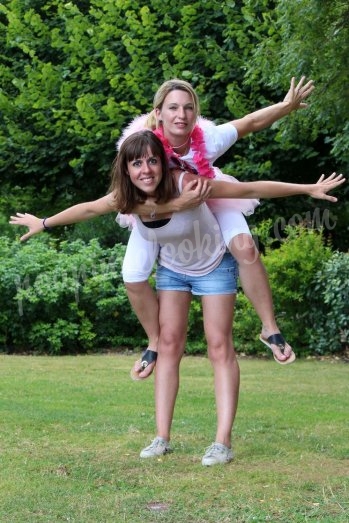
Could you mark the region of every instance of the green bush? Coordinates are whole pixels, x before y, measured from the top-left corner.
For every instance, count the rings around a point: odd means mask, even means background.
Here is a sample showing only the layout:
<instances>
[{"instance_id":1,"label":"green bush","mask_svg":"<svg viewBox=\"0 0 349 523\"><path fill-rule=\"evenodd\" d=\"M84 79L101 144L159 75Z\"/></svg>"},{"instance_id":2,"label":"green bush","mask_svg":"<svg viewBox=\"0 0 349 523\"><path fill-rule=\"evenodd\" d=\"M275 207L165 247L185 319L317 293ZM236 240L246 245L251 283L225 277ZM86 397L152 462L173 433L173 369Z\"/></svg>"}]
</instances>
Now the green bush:
<instances>
[{"instance_id":1,"label":"green bush","mask_svg":"<svg viewBox=\"0 0 349 523\"><path fill-rule=\"evenodd\" d=\"M64 236L67 241L71 242L79 239L87 243L96 237L102 247L111 247L115 245L115 243L127 244L129 235L129 230L115 225L115 214L111 213L111 214L100 216L93 219L78 223L72 226L66 227Z\"/></svg>"},{"instance_id":2,"label":"green bush","mask_svg":"<svg viewBox=\"0 0 349 523\"><path fill-rule=\"evenodd\" d=\"M128 344L136 345L143 342L144 333L130 307L121 276L121 265L125 249L123 245L117 244L112 248L102 248L97 240L91 240L87 245L79 239L73 242L59 241L44 235L39 238L34 238L24 245L17 241L12 242L4 237L0 237L0 305L0 345L3 351L33 351L41 353L50 353L81 352Z\"/></svg>"},{"instance_id":3,"label":"green bush","mask_svg":"<svg viewBox=\"0 0 349 523\"><path fill-rule=\"evenodd\" d=\"M312 325L309 338L312 351L317 354L335 353L348 348L349 344L349 253L334 252L331 257L318 271L315 276L315 283L309 291L309 300L316 305L311 311L310 317Z\"/></svg>"},{"instance_id":4,"label":"green bush","mask_svg":"<svg viewBox=\"0 0 349 523\"><path fill-rule=\"evenodd\" d=\"M322 231L300 226L293 227L285 226L285 237L279 246L280 238L274 240L270 234L272 227L272 219L261 222L253 231L265 247L265 253L262 258L269 276L270 284L272 288L274 304L278 325L286 338L293 346L298 355L308 354L313 347L310 342L313 330L313 319L314 305L317 301L312 292L315 285L315 275L319 268L329 260L331 253L331 249L325 242ZM241 290L238 294L234 317L233 332L235 345L238 352L250 355L265 354L265 346L260 343L261 322L249 301ZM198 302L194 302L191 308L189 320L189 330L187 352L193 353L206 351L206 345L202 330L202 321L201 308Z\"/></svg>"},{"instance_id":5,"label":"green bush","mask_svg":"<svg viewBox=\"0 0 349 523\"><path fill-rule=\"evenodd\" d=\"M188 325L188 335L186 347L186 354L205 354L207 350L207 345L204 333L203 324L203 319L201 301L200 297L193 297L193 298L189 312Z\"/></svg>"},{"instance_id":6,"label":"green bush","mask_svg":"<svg viewBox=\"0 0 349 523\"><path fill-rule=\"evenodd\" d=\"M90 351L122 346L141 347L145 341L145 335L129 304L121 275L121 266L126 246L119 244L109 248L102 247L98 241L61 241L49 235L42 235L24 244L0 236L0 349L7 352L24 351L54 354ZM333 252L325 243L321 232L302 227L286 228L287 236L279 248L274 248L274 242L268 235L270 222L263 222L257 231L266 245L266 253L263 258L270 280L278 323L283 333L299 355L334 353L349 343L349 288L349 254ZM237 299L233 330L237 351L249 354L265 353L265 347L257 340L262 326L247 298L240 292ZM203 329L201 304L199 299L194 299L189 314L187 353L205 353L206 345Z\"/></svg>"},{"instance_id":7,"label":"green bush","mask_svg":"<svg viewBox=\"0 0 349 523\"><path fill-rule=\"evenodd\" d=\"M54 354L83 352L113 347L128 346L135 348L144 345L145 339L144 332L130 306L121 276L121 266L126 246L117 244L110 248L102 247L95 238L87 243L81 240L62 241L50 235L42 235L24 244L0 236L0 347L2 351L13 352L18 351ZM202 352L206 350L203 332L201 306L199 302L194 301L190 312L188 352Z\"/></svg>"}]
</instances>

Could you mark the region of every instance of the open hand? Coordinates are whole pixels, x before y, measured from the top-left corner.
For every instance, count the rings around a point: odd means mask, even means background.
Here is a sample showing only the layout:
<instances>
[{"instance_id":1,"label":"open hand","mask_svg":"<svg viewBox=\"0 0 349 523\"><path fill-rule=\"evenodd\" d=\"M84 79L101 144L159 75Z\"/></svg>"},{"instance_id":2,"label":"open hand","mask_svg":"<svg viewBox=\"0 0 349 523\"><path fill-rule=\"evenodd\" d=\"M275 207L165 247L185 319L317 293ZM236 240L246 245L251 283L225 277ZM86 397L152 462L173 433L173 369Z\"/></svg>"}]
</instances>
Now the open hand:
<instances>
[{"instance_id":1,"label":"open hand","mask_svg":"<svg viewBox=\"0 0 349 523\"><path fill-rule=\"evenodd\" d=\"M305 108L309 105L303 101L308 97L315 87L312 80L308 81L304 86L305 77L303 76L300 80L296 86L295 83L295 77L292 77L290 86L289 90L284 99L284 102L288 102L291 111L301 108Z\"/></svg>"},{"instance_id":2,"label":"open hand","mask_svg":"<svg viewBox=\"0 0 349 523\"><path fill-rule=\"evenodd\" d=\"M44 230L43 223L42 219L30 214L26 213L16 213L16 215L10 217L9 224L16 225L25 226L29 228L29 230L27 233L20 237L20 241L24 241L32 236L41 232Z\"/></svg>"},{"instance_id":3,"label":"open hand","mask_svg":"<svg viewBox=\"0 0 349 523\"><path fill-rule=\"evenodd\" d=\"M321 175L317 183L313 185L311 189L309 194L314 198L327 200L333 202L337 202L337 198L333 196L326 194L330 191L343 184L347 180L340 174L333 173L325 179L325 175Z\"/></svg>"}]
</instances>

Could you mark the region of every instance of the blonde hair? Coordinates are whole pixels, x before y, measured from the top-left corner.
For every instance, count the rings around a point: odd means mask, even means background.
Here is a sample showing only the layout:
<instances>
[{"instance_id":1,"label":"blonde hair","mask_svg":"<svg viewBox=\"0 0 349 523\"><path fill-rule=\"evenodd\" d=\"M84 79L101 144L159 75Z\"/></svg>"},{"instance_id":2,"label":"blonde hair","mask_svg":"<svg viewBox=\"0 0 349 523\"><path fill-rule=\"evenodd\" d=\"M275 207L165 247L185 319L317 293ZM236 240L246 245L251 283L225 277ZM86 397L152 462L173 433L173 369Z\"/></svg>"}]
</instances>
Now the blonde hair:
<instances>
[{"instance_id":1,"label":"blonde hair","mask_svg":"<svg viewBox=\"0 0 349 523\"><path fill-rule=\"evenodd\" d=\"M146 127L153 130L160 126L155 115L155 109L161 109L165 100L166 96L172 91L177 90L181 90L187 92L191 96L194 108L196 119L200 113L200 105L198 96L192 85L184 80L178 79L172 79L166 81L160 86L155 94L153 101L153 111L149 115L146 122Z\"/></svg>"},{"instance_id":2,"label":"blonde hair","mask_svg":"<svg viewBox=\"0 0 349 523\"><path fill-rule=\"evenodd\" d=\"M111 174L111 183L109 191L113 193L115 208L123 213L130 213L137 204L144 203L147 198L147 194L142 191L133 184L128 173L128 162L147 156L149 148L152 155L160 158L162 173L162 178L156 190L156 203L165 203L177 195L177 189L174 177L170 174L168 160L161 140L151 130L143 130L134 133L127 137L120 146L119 152L112 165Z\"/></svg>"}]
</instances>

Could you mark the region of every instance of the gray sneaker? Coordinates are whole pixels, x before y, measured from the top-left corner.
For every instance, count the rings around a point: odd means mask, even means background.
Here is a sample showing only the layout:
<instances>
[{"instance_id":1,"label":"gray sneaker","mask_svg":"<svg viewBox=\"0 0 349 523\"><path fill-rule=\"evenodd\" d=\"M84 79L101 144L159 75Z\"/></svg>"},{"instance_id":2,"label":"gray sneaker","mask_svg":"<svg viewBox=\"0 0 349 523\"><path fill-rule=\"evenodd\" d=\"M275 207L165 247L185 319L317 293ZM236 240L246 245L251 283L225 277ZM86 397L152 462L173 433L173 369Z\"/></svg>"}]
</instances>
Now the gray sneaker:
<instances>
[{"instance_id":1,"label":"gray sneaker","mask_svg":"<svg viewBox=\"0 0 349 523\"><path fill-rule=\"evenodd\" d=\"M142 458L148 458L157 457L163 455L167 453L172 452L169 442L165 440L166 439L160 437L156 437L149 446L148 446L141 451L140 456Z\"/></svg>"},{"instance_id":2,"label":"gray sneaker","mask_svg":"<svg viewBox=\"0 0 349 523\"><path fill-rule=\"evenodd\" d=\"M233 453L231 449L224 445L219 443L212 443L206 450L205 454L202 459L202 465L206 466L210 466L218 464L223 464L232 461L233 457Z\"/></svg>"}]
</instances>

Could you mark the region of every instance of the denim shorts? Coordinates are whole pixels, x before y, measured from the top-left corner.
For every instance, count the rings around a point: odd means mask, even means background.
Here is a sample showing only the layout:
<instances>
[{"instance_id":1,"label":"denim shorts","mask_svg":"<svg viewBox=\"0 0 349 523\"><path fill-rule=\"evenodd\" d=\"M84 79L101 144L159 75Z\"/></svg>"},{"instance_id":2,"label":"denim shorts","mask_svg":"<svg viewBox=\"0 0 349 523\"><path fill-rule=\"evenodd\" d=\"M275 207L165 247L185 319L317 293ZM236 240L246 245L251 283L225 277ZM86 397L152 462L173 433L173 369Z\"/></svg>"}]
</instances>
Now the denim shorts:
<instances>
[{"instance_id":1,"label":"denim shorts","mask_svg":"<svg viewBox=\"0 0 349 523\"><path fill-rule=\"evenodd\" d=\"M159 265L156 272L156 290L162 290L185 291L199 296L208 295L236 294L237 290L238 266L236 260L232 257L230 253L226 253L217 268L205 275L199 276L195 276L178 273Z\"/></svg>"}]
</instances>

